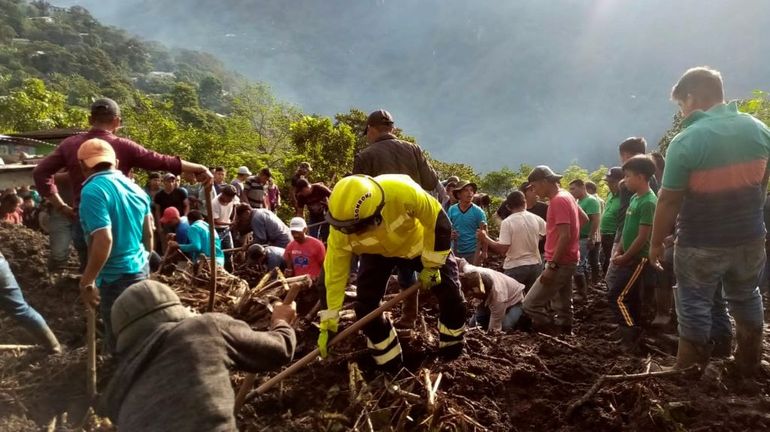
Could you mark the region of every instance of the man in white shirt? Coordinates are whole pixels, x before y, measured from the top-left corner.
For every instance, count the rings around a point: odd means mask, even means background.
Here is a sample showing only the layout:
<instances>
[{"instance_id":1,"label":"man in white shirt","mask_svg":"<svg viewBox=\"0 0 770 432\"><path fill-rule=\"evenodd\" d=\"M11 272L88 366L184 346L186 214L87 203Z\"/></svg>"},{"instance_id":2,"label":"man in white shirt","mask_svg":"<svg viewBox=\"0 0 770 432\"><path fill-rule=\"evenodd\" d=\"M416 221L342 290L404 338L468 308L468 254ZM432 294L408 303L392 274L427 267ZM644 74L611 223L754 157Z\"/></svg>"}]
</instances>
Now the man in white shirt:
<instances>
[{"instance_id":1,"label":"man in white shirt","mask_svg":"<svg viewBox=\"0 0 770 432\"><path fill-rule=\"evenodd\" d=\"M515 191L508 196L505 204L512 213L501 222L499 240L496 241L490 238L486 230L478 230L477 235L478 240L488 246L490 250L505 256L503 267L505 274L524 284L526 293L542 272L542 260L537 243L546 235L546 223L541 217L526 211L526 197L521 191Z\"/></svg>"},{"instance_id":2,"label":"man in white shirt","mask_svg":"<svg viewBox=\"0 0 770 432\"><path fill-rule=\"evenodd\" d=\"M231 228L235 208L239 203L235 187L231 185L225 185L219 194L212 202L212 216L215 229L221 241L221 246L223 250L233 248L233 241L231 232ZM231 253L228 251L225 255L225 269L232 272Z\"/></svg>"}]
</instances>

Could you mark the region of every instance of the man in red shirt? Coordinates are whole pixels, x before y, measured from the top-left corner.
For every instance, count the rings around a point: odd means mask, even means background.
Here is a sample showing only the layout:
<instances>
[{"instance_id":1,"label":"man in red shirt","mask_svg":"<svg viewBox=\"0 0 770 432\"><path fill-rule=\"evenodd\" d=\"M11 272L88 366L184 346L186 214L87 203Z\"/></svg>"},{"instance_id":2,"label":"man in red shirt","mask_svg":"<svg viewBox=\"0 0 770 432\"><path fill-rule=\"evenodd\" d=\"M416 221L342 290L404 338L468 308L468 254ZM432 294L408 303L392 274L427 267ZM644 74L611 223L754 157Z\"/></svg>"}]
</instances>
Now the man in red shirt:
<instances>
[{"instance_id":1,"label":"man in red shirt","mask_svg":"<svg viewBox=\"0 0 770 432\"><path fill-rule=\"evenodd\" d=\"M529 174L528 181L534 186L535 192L540 198L549 198L549 206L546 219L545 268L526 295L523 304L524 311L533 320L533 327L539 332L555 334L572 334L572 280L579 258L579 227L588 221L588 217L581 211L572 195L560 187L561 175L555 173L547 166L538 166Z\"/></svg>"},{"instance_id":2,"label":"man in red shirt","mask_svg":"<svg viewBox=\"0 0 770 432\"><path fill-rule=\"evenodd\" d=\"M323 308L326 309L326 299L323 272L323 265L326 253L324 245L321 241L311 236L307 235L307 225L304 219L300 217L294 217L290 222L289 226L293 240L287 246L284 253L284 258L287 268L287 274L297 276L308 274L312 279L318 291Z\"/></svg>"},{"instance_id":3,"label":"man in red shirt","mask_svg":"<svg viewBox=\"0 0 770 432\"><path fill-rule=\"evenodd\" d=\"M77 154L81 144L89 139L98 138L108 142L115 151L119 170L128 175L132 168L136 168L154 171L166 171L178 174L182 172L195 174L198 180L205 183L211 181L212 176L208 169L201 165L185 161L177 156L167 156L151 151L128 139L114 135L121 126L121 115L119 106L114 100L103 98L95 101L91 106L89 121L91 128L88 132L70 137L62 141L53 152L44 158L34 169L33 175L37 189L41 195L50 201L54 210L71 219L71 238L81 257L85 256L86 243L81 226L77 219L75 212L79 205L81 191L85 178L81 170ZM61 170L66 170L69 174L73 195L73 206L68 205L61 197L54 181L54 175ZM69 247L69 239L62 236L50 236L58 239L56 245L51 245L52 249Z\"/></svg>"}]
</instances>

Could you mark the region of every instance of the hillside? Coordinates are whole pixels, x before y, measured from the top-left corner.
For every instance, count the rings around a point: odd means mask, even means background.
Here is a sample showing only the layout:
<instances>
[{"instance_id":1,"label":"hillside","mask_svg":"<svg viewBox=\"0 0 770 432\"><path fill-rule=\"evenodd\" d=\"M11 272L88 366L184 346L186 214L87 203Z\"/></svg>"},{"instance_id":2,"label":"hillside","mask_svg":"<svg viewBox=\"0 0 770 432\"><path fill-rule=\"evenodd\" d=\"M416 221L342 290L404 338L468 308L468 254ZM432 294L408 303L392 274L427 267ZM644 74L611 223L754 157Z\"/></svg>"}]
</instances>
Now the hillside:
<instances>
[{"instance_id":1,"label":"hillside","mask_svg":"<svg viewBox=\"0 0 770 432\"><path fill-rule=\"evenodd\" d=\"M762 34L770 24L770 3L760 0L733 2L685 0L679 1L499 1L471 2L460 0L295 0L290 8L282 0L245 0L224 3L210 0L56 0L60 4L86 4L99 18L146 38L159 40L172 46L197 49L213 53L244 76L269 82L279 96L309 111L331 116L353 105L367 110L381 106L389 107L399 124L416 136L424 147L441 159L467 162L481 170L546 162L562 168L574 159L585 166L616 163L615 145L626 136L642 134L655 143L664 133L676 108L668 99L669 88L686 68L706 63L724 72L728 98L745 98L755 89L770 89L770 39Z\"/></svg>"}]
</instances>

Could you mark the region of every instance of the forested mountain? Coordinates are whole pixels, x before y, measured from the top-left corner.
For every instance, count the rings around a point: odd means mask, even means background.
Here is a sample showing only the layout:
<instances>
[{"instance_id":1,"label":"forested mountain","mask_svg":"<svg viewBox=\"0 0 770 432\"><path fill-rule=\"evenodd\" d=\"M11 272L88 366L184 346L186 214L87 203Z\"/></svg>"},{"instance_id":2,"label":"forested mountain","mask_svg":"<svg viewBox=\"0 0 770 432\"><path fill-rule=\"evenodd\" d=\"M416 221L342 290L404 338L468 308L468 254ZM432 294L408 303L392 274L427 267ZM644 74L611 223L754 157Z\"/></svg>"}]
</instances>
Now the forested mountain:
<instances>
[{"instance_id":1,"label":"forested mountain","mask_svg":"<svg viewBox=\"0 0 770 432\"><path fill-rule=\"evenodd\" d=\"M366 110L381 106L391 109L400 125L417 137L423 146L442 159L468 162L479 169L547 162L561 168L574 159L587 166L615 163L615 145L625 136L642 134L655 144L669 126L676 107L667 100L670 87L686 68L707 63L725 74L728 98L745 98L755 89L770 89L770 39L763 34L770 24L770 2L759 0L732 2L716 0L558 0L548 1L500 0L478 1L454 0L247 0L230 1L198 0L55 0L56 4L85 4L100 18L141 36L174 46L213 52L230 67L248 77L270 83L278 95L310 112L332 115L356 106Z\"/></svg>"}]
</instances>

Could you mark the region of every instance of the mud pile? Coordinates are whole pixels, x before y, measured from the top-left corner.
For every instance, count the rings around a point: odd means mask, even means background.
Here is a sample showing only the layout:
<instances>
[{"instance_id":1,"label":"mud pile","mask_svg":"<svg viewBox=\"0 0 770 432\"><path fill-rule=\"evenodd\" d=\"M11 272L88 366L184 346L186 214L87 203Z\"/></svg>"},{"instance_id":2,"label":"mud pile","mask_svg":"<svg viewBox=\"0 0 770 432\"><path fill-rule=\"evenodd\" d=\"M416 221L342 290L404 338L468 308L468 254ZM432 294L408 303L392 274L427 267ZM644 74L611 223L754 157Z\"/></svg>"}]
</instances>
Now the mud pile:
<instances>
[{"instance_id":1,"label":"mud pile","mask_svg":"<svg viewBox=\"0 0 770 432\"><path fill-rule=\"evenodd\" d=\"M713 361L703 378L695 380L682 375L606 383L567 417L568 410L605 374L633 374L646 372L652 363L673 364L675 346L666 335L649 334L645 338L647 347L642 357L625 356L618 347L606 340L611 320L603 291L593 289L586 304L576 306L574 335L557 338L524 332L493 335L474 328L468 331L465 354L451 362L438 358L437 308L428 295L423 295L421 307L424 320L410 336L401 337L404 354L404 368L384 373L376 368L367 353L363 337L354 337L336 347L330 359L316 362L245 405L238 417L239 428L246 431L349 430L575 430L737 431L770 430L770 378L765 367L757 388L747 390L726 375L724 362ZM85 383L84 335L85 321L75 278L64 278L52 286L46 268L48 237L22 227L2 225L0 229L0 249L9 261L29 303L42 313L67 349L61 356L46 356L34 350L0 352L0 431L39 430L64 410L72 419L84 405ZM314 349L318 331L307 319L299 319L297 359ZM0 344L22 344L31 342L15 323L4 317L0 323ZM86 430L112 430L96 418L90 418ZM100 389L109 378L110 365L99 366ZM770 360L770 336L766 336L764 360ZM234 389L240 386L244 375L232 375ZM272 375L258 376L257 385ZM74 253L69 266L77 266Z\"/></svg>"}]
</instances>

